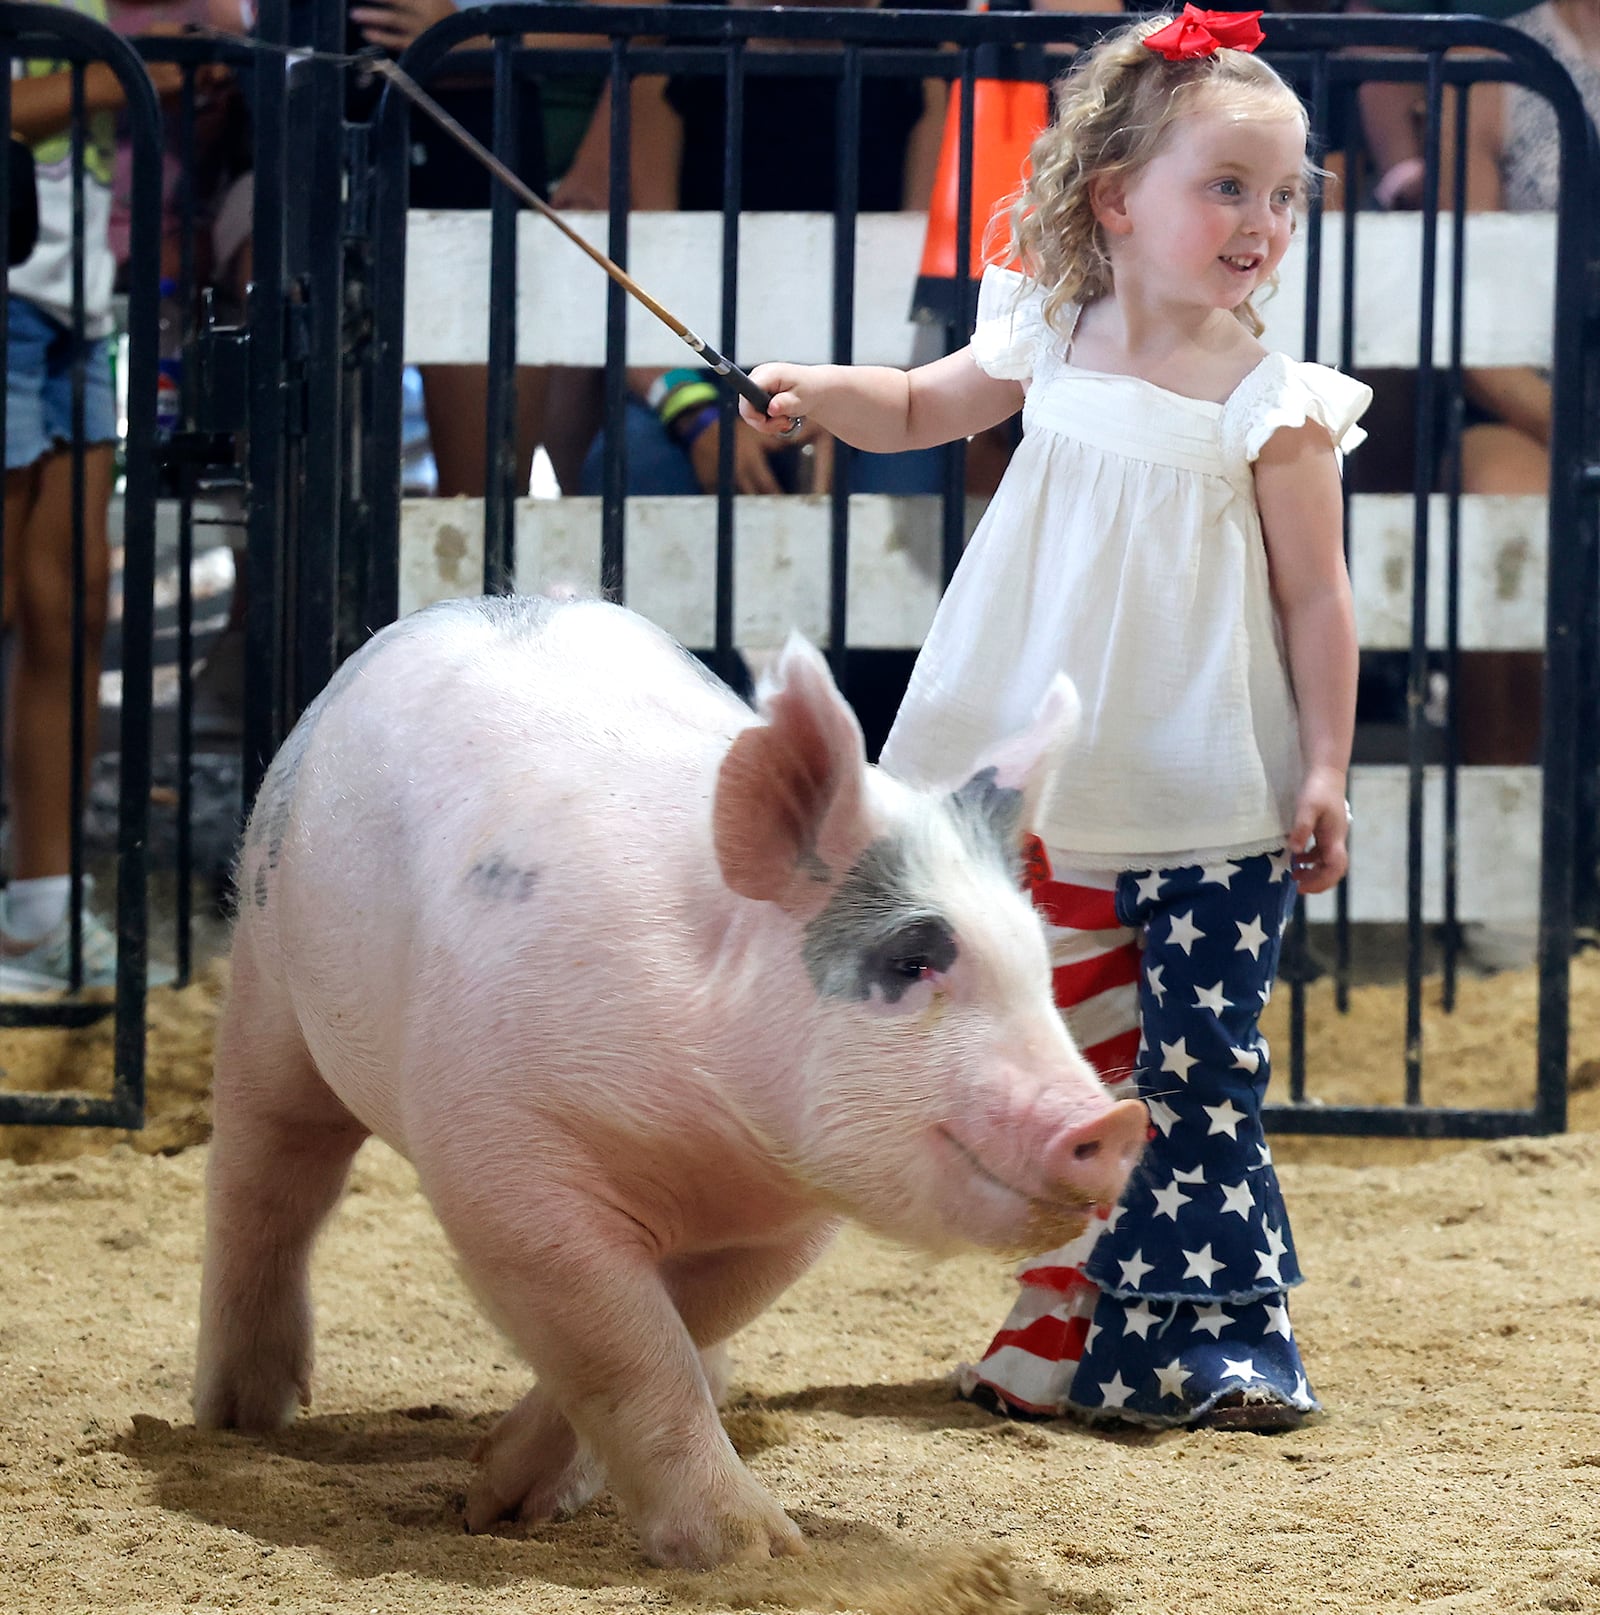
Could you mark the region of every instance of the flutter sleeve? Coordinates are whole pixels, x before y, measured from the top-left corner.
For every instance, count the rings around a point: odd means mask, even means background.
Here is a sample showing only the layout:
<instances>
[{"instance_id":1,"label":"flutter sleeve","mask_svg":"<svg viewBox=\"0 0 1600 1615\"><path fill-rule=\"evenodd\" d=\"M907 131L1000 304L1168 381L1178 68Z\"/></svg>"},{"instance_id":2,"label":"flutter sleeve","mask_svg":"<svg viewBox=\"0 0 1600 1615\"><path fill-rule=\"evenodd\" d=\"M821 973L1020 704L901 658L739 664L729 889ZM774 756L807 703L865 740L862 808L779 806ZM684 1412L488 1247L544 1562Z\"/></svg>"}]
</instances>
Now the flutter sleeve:
<instances>
[{"instance_id":1,"label":"flutter sleeve","mask_svg":"<svg viewBox=\"0 0 1600 1615\"><path fill-rule=\"evenodd\" d=\"M1365 440L1366 432L1356 423L1372 401L1372 388L1338 371L1318 364L1292 361L1281 355L1272 355L1251 379L1257 384L1243 388L1234 434L1244 459L1253 463L1276 432L1313 423L1324 426L1338 451L1345 454Z\"/></svg>"},{"instance_id":2,"label":"flutter sleeve","mask_svg":"<svg viewBox=\"0 0 1600 1615\"><path fill-rule=\"evenodd\" d=\"M986 266L980 283L976 323L970 347L980 368L996 379L1027 381L1033 376L1036 354L1048 331L1043 315L1043 290L1018 272L994 266Z\"/></svg>"}]
</instances>

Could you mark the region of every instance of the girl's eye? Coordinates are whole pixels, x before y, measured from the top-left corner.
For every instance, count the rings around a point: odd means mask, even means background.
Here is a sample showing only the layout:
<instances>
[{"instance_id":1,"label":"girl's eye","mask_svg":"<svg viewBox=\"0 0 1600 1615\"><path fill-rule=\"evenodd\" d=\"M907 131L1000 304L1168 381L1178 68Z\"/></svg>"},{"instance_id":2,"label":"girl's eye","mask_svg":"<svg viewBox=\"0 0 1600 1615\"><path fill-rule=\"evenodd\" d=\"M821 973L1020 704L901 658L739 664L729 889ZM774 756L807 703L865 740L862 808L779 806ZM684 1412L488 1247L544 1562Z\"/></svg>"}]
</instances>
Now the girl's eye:
<instances>
[{"instance_id":1,"label":"girl's eye","mask_svg":"<svg viewBox=\"0 0 1600 1615\"><path fill-rule=\"evenodd\" d=\"M1295 200L1295 193L1288 189L1282 189L1276 193L1274 199L1275 205L1282 207L1293 207Z\"/></svg>"},{"instance_id":2,"label":"girl's eye","mask_svg":"<svg viewBox=\"0 0 1600 1615\"><path fill-rule=\"evenodd\" d=\"M1241 188L1236 180L1225 179L1218 182L1217 189L1223 194L1229 196L1236 196L1241 194Z\"/></svg>"}]
</instances>

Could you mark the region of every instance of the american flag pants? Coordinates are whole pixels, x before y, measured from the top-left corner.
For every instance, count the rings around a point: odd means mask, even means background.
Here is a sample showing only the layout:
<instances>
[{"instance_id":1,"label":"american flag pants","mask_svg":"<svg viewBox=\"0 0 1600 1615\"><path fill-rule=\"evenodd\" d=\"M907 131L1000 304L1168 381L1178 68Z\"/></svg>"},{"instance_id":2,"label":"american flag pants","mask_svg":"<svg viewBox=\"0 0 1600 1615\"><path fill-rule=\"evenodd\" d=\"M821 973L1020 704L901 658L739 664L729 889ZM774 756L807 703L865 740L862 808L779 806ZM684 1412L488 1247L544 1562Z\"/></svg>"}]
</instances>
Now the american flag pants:
<instances>
[{"instance_id":1,"label":"american flag pants","mask_svg":"<svg viewBox=\"0 0 1600 1615\"><path fill-rule=\"evenodd\" d=\"M1055 996L1079 1047L1109 1087L1143 1097L1152 1114L1148 1148L1119 1204L1075 1241L1021 1265L1017 1300L981 1361L958 1370L959 1387L1025 1413L1048 1416L1068 1411L1158 1425L1191 1423L1222 1400L1277 1403L1305 1412L1316 1408L1289 1322L1285 1291L1301 1278L1261 1119L1270 1055L1256 1025L1275 978L1281 941L1295 898L1289 855L1283 851L1174 869L1099 875L1059 868L1036 846L1026 879L1050 940Z\"/></svg>"}]
</instances>

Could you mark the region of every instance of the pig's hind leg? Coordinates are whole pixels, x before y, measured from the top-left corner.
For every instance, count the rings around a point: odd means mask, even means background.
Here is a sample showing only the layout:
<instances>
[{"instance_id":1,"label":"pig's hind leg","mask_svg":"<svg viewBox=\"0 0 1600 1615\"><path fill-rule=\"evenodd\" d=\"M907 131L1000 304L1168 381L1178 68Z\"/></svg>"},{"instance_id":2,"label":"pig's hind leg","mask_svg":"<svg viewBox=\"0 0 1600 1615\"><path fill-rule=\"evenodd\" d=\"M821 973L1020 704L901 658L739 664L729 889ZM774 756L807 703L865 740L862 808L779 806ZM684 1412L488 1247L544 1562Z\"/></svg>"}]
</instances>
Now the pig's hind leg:
<instances>
[{"instance_id":1,"label":"pig's hind leg","mask_svg":"<svg viewBox=\"0 0 1600 1615\"><path fill-rule=\"evenodd\" d=\"M230 996L218 1033L214 1095L214 1130L207 1175L207 1223L194 1403L197 1425L208 1428L276 1429L309 1402L313 1351L308 1259L316 1232L341 1195L353 1155L368 1134L323 1082L311 1060L285 993L258 968L248 930L242 929L235 946Z\"/></svg>"}]
</instances>

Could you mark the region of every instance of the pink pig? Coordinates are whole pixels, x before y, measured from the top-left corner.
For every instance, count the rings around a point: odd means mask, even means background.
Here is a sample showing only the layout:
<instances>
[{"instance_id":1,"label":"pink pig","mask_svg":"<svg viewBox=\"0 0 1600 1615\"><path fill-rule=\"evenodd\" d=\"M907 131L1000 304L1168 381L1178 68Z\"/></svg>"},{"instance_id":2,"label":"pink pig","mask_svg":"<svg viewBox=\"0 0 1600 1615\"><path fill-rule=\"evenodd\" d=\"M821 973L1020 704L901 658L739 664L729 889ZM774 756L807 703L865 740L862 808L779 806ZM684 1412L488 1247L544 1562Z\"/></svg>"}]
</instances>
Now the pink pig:
<instances>
[{"instance_id":1,"label":"pink pig","mask_svg":"<svg viewBox=\"0 0 1600 1615\"><path fill-rule=\"evenodd\" d=\"M802 1550L800 1531L737 1459L716 1411L728 1378L723 1345L815 1261L842 1215L925 1249L1040 1250L1082 1230L1090 1207L1116 1199L1143 1146L1147 1113L1138 1101L1113 1102L1072 1044L1052 1003L1045 933L1018 886L1019 843L1076 717L1076 696L1062 680L1034 725L949 794L913 790L865 763L861 731L815 650L792 637L753 713L653 626L606 602L486 599L438 606L388 628L346 666L299 722L265 778L242 851L231 995L219 1034L195 1409L200 1425L274 1429L308 1401L312 1360L308 1256L362 1140L375 1133L410 1159L483 1305L537 1371L537 1384L486 1437L465 1509L469 1529L573 1511L609 1482L655 1563L696 1567Z\"/></svg>"}]
</instances>

